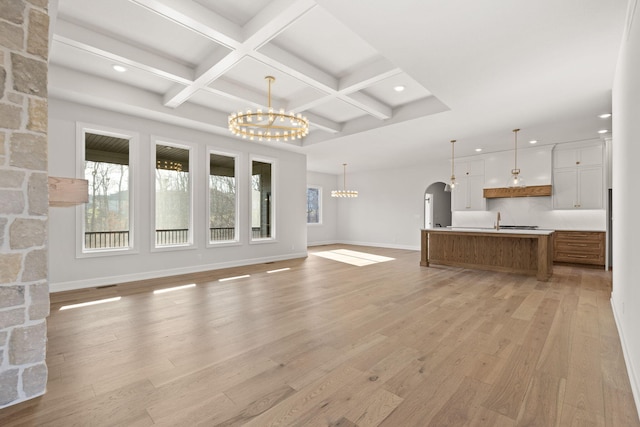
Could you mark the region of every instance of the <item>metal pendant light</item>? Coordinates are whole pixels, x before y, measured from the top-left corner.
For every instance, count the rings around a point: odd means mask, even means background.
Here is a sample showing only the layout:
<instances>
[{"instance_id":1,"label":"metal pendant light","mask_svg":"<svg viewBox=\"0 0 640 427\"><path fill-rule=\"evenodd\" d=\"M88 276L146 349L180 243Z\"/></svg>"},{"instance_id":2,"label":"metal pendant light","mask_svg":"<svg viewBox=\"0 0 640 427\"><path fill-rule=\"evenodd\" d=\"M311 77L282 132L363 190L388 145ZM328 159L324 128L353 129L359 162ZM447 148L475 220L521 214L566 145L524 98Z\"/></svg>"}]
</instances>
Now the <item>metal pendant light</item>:
<instances>
[{"instance_id":1,"label":"metal pendant light","mask_svg":"<svg viewBox=\"0 0 640 427\"><path fill-rule=\"evenodd\" d=\"M457 184L457 183L454 172L454 147L456 140L451 140L451 177L449 183L446 184L444 190L446 192L450 192L454 190Z\"/></svg>"}]
</instances>

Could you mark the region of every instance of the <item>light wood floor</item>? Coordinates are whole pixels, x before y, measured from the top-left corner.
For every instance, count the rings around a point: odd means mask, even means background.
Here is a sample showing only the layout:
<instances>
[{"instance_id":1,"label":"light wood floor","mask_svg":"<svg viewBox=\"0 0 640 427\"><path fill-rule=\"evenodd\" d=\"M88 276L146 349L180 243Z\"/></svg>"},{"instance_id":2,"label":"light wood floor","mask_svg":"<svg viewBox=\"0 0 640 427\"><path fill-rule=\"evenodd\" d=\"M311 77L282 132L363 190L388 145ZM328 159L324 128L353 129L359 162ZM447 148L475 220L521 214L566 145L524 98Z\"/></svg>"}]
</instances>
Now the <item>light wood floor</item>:
<instances>
[{"instance_id":1,"label":"light wood floor","mask_svg":"<svg viewBox=\"0 0 640 427\"><path fill-rule=\"evenodd\" d=\"M392 257L396 260L358 267L316 256L312 253L345 246L312 247L308 259L287 261L99 289L53 294L49 325L48 362L50 377L47 395L0 411L0 425L113 426L241 426L501 426L640 426L609 301L611 274L600 270L555 266L552 281L545 283L526 276L442 267L419 267L419 252L353 246L348 249ZM123 296L119 302L61 311L62 305L118 295ZM194 282L198 287L154 295L153 289ZM221 283L217 279L249 273L250 277ZM265 271L287 267L291 270L269 274Z\"/></svg>"}]
</instances>

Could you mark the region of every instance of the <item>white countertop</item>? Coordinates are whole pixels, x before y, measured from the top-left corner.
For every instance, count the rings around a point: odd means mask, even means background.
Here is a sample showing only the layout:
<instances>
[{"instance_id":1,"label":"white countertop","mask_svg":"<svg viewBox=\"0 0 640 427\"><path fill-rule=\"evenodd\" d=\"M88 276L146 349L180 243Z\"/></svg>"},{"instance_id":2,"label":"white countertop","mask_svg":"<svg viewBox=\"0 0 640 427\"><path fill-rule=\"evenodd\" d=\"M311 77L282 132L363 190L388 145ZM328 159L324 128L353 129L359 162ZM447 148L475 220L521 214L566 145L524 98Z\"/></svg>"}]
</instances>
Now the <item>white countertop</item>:
<instances>
[{"instance_id":1,"label":"white countertop","mask_svg":"<svg viewBox=\"0 0 640 427\"><path fill-rule=\"evenodd\" d=\"M497 230L493 228L477 228L455 227L442 227L440 228L422 229L427 231L450 232L458 232L481 233L511 234L530 235L547 235L552 234L555 230L541 229L503 229Z\"/></svg>"}]
</instances>

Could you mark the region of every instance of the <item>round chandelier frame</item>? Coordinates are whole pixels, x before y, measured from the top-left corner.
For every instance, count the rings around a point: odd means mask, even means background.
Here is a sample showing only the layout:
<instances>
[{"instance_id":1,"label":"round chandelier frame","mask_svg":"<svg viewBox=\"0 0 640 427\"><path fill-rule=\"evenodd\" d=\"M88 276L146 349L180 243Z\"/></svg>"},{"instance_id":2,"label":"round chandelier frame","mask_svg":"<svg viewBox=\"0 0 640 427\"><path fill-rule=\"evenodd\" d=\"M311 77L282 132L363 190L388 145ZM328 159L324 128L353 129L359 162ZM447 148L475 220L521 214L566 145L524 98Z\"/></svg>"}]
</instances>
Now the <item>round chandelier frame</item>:
<instances>
[{"instance_id":1,"label":"round chandelier frame","mask_svg":"<svg viewBox=\"0 0 640 427\"><path fill-rule=\"evenodd\" d=\"M248 108L246 112L239 111L230 114L228 120L228 126L230 131L235 135L249 140L284 141L301 139L309 133L309 120L300 113L296 114L292 111L288 113L281 107L278 112L274 110L271 104L271 85L275 81L275 77L271 76L264 77L268 82L268 109L265 113L259 107L255 112Z\"/></svg>"}]
</instances>

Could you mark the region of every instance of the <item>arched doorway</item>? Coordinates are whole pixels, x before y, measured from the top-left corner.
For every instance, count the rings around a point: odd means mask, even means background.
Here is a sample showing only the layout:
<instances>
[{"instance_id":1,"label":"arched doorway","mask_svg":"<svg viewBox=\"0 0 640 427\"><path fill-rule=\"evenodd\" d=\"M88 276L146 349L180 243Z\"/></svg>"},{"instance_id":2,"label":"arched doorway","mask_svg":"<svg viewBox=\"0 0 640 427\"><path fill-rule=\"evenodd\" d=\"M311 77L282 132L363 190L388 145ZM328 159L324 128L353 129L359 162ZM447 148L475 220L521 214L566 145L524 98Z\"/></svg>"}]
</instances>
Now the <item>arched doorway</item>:
<instances>
[{"instance_id":1,"label":"arched doorway","mask_svg":"<svg viewBox=\"0 0 640 427\"><path fill-rule=\"evenodd\" d=\"M451 204L451 193L443 191L446 184L442 182L437 182L428 186L424 194L424 228L431 228L444 227L452 225Z\"/></svg>"}]
</instances>

